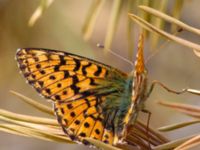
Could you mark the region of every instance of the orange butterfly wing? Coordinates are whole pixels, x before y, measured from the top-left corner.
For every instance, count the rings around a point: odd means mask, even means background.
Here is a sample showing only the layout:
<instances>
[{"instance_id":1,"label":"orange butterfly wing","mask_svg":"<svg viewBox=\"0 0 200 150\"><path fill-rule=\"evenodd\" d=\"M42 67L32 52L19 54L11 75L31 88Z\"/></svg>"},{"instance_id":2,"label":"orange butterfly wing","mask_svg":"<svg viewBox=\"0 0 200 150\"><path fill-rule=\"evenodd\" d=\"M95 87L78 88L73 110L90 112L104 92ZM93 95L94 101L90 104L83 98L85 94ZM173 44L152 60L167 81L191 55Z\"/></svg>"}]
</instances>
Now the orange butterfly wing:
<instances>
[{"instance_id":1,"label":"orange butterfly wing","mask_svg":"<svg viewBox=\"0 0 200 150\"><path fill-rule=\"evenodd\" d=\"M74 140L80 141L86 144L88 143L82 139L85 137L91 137L110 144L116 144L118 137L117 137L114 125L115 115L110 115L108 110L118 110L119 105L117 100L113 101L109 96L115 95L116 99L121 96L118 93L124 90L125 81L128 79L127 75L116 69L111 67L87 58L60 51L32 48L27 49L19 49L16 55L19 67L27 81L43 96L54 101L54 107L58 120L66 134ZM115 81L119 81L124 83L121 85L115 84ZM110 103L107 102L109 98Z\"/></svg>"}]
</instances>

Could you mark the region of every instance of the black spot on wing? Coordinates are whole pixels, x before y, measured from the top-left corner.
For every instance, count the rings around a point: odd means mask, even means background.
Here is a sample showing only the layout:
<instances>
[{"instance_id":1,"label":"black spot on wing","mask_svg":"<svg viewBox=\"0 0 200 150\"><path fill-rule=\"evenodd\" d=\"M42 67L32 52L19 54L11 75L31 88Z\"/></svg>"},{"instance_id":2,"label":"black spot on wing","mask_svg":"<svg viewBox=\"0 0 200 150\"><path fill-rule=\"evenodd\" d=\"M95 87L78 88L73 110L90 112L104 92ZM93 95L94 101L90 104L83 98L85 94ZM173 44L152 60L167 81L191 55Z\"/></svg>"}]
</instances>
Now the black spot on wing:
<instances>
[{"instance_id":1,"label":"black spot on wing","mask_svg":"<svg viewBox=\"0 0 200 150\"><path fill-rule=\"evenodd\" d=\"M74 92L74 94L78 94L80 89L79 87L78 87L74 84L73 83L70 87Z\"/></svg>"},{"instance_id":2,"label":"black spot on wing","mask_svg":"<svg viewBox=\"0 0 200 150\"><path fill-rule=\"evenodd\" d=\"M95 129L95 132L98 136L100 134L100 130L99 129Z\"/></svg>"},{"instance_id":3,"label":"black spot on wing","mask_svg":"<svg viewBox=\"0 0 200 150\"><path fill-rule=\"evenodd\" d=\"M24 70L25 70L27 66L23 64L20 64L19 68L23 71Z\"/></svg>"},{"instance_id":4,"label":"black spot on wing","mask_svg":"<svg viewBox=\"0 0 200 150\"><path fill-rule=\"evenodd\" d=\"M97 70L94 74L95 76L99 76L102 71L102 68L99 66L97 66Z\"/></svg>"},{"instance_id":5,"label":"black spot on wing","mask_svg":"<svg viewBox=\"0 0 200 150\"><path fill-rule=\"evenodd\" d=\"M90 63L82 67L82 71L83 75L87 75L87 74L86 68L90 67L92 64Z\"/></svg>"},{"instance_id":6,"label":"black spot on wing","mask_svg":"<svg viewBox=\"0 0 200 150\"><path fill-rule=\"evenodd\" d=\"M60 65L56 65L55 64L54 69L55 72L59 71L59 69Z\"/></svg>"},{"instance_id":7,"label":"black spot on wing","mask_svg":"<svg viewBox=\"0 0 200 150\"><path fill-rule=\"evenodd\" d=\"M90 145L90 142L86 141L88 140L83 139L82 143L85 145Z\"/></svg>"},{"instance_id":8,"label":"black spot on wing","mask_svg":"<svg viewBox=\"0 0 200 150\"><path fill-rule=\"evenodd\" d=\"M42 88L44 84L44 82L42 81L38 81L38 83Z\"/></svg>"},{"instance_id":9,"label":"black spot on wing","mask_svg":"<svg viewBox=\"0 0 200 150\"><path fill-rule=\"evenodd\" d=\"M62 86L61 82L60 84L59 82L57 85L58 88L61 88Z\"/></svg>"},{"instance_id":10,"label":"black spot on wing","mask_svg":"<svg viewBox=\"0 0 200 150\"><path fill-rule=\"evenodd\" d=\"M77 119L75 122L76 125L79 125L80 123L79 119L78 121Z\"/></svg>"},{"instance_id":11,"label":"black spot on wing","mask_svg":"<svg viewBox=\"0 0 200 150\"><path fill-rule=\"evenodd\" d=\"M55 99L57 100L61 100L60 96L59 95L55 95Z\"/></svg>"},{"instance_id":12,"label":"black spot on wing","mask_svg":"<svg viewBox=\"0 0 200 150\"><path fill-rule=\"evenodd\" d=\"M48 77L50 78L48 79L54 80L57 78L53 75L52 75Z\"/></svg>"},{"instance_id":13,"label":"black spot on wing","mask_svg":"<svg viewBox=\"0 0 200 150\"><path fill-rule=\"evenodd\" d=\"M71 112L70 115L71 117L75 117L77 115L73 112Z\"/></svg>"},{"instance_id":14,"label":"black spot on wing","mask_svg":"<svg viewBox=\"0 0 200 150\"><path fill-rule=\"evenodd\" d=\"M73 84L75 84L79 82L79 80L77 76L75 74L73 77L72 75Z\"/></svg>"},{"instance_id":15,"label":"black spot on wing","mask_svg":"<svg viewBox=\"0 0 200 150\"><path fill-rule=\"evenodd\" d=\"M90 103L88 99L86 98L84 99L89 109L90 106Z\"/></svg>"},{"instance_id":16,"label":"black spot on wing","mask_svg":"<svg viewBox=\"0 0 200 150\"><path fill-rule=\"evenodd\" d=\"M58 65L66 65L66 61L63 56L60 55L59 57L60 59L60 64Z\"/></svg>"},{"instance_id":17,"label":"black spot on wing","mask_svg":"<svg viewBox=\"0 0 200 150\"><path fill-rule=\"evenodd\" d=\"M79 136L84 137L86 137L86 134L83 132L79 134Z\"/></svg>"},{"instance_id":18,"label":"black spot on wing","mask_svg":"<svg viewBox=\"0 0 200 150\"><path fill-rule=\"evenodd\" d=\"M63 95L67 95L67 91L65 89L63 92Z\"/></svg>"},{"instance_id":19,"label":"black spot on wing","mask_svg":"<svg viewBox=\"0 0 200 150\"><path fill-rule=\"evenodd\" d=\"M90 126L91 125L87 122L85 122L84 125L85 128L89 128Z\"/></svg>"},{"instance_id":20,"label":"black spot on wing","mask_svg":"<svg viewBox=\"0 0 200 150\"><path fill-rule=\"evenodd\" d=\"M65 70L64 73L64 78L68 78L70 76L68 71Z\"/></svg>"},{"instance_id":21,"label":"black spot on wing","mask_svg":"<svg viewBox=\"0 0 200 150\"><path fill-rule=\"evenodd\" d=\"M39 60L39 58L38 57L34 57L35 62L38 62ZM34 55L33 54L33 56L34 56Z\"/></svg>"},{"instance_id":22,"label":"black spot on wing","mask_svg":"<svg viewBox=\"0 0 200 150\"><path fill-rule=\"evenodd\" d=\"M90 78L90 85L94 85L95 86L99 84L95 83L95 80L92 78Z\"/></svg>"},{"instance_id":23,"label":"black spot on wing","mask_svg":"<svg viewBox=\"0 0 200 150\"><path fill-rule=\"evenodd\" d=\"M67 108L70 109L74 108L73 107L73 106L70 102L68 105L67 103Z\"/></svg>"},{"instance_id":24,"label":"black spot on wing","mask_svg":"<svg viewBox=\"0 0 200 150\"><path fill-rule=\"evenodd\" d=\"M79 60L74 58L75 64L75 68L72 70L76 72L77 71L78 71L81 65Z\"/></svg>"},{"instance_id":25,"label":"black spot on wing","mask_svg":"<svg viewBox=\"0 0 200 150\"><path fill-rule=\"evenodd\" d=\"M44 90L49 94L51 94L51 90L48 88Z\"/></svg>"},{"instance_id":26,"label":"black spot on wing","mask_svg":"<svg viewBox=\"0 0 200 150\"><path fill-rule=\"evenodd\" d=\"M47 73L43 70L40 70L39 72L44 75L45 74Z\"/></svg>"},{"instance_id":27,"label":"black spot on wing","mask_svg":"<svg viewBox=\"0 0 200 150\"><path fill-rule=\"evenodd\" d=\"M41 64L37 64L36 67L38 69L42 68L41 67Z\"/></svg>"}]
</instances>

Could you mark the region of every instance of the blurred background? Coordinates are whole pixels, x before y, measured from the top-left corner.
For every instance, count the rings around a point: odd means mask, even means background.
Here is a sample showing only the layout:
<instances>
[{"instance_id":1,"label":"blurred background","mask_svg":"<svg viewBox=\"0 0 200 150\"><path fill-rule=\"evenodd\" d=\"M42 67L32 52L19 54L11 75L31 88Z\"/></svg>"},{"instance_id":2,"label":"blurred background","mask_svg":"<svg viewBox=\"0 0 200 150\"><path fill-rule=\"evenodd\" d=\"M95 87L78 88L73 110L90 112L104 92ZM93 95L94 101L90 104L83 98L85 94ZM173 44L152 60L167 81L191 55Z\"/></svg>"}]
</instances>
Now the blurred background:
<instances>
[{"instance_id":1,"label":"blurred background","mask_svg":"<svg viewBox=\"0 0 200 150\"><path fill-rule=\"evenodd\" d=\"M103 44L104 42L113 1L105 2L95 24L93 32L90 39L86 41L83 39L82 28L92 0L83 1L73 0L66 0L54 1L51 5L37 21L34 26L28 27L28 21L40 3L40 0L29 1L25 0L0 0L0 90L0 108L14 112L36 116L47 116L25 104L9 93L10 90L14 90L47 105L52 105L39 96L29 85L25 83L25 79L20 74L15 59L15 55L17 48L30 47L34 47L65 50L65 51L91 58L110 65L128 73L133 69L131 65L116 56L109 53L105 54L102 49L97 48L96 44L99 43ZM192 50L188 48L173 42L168 43L162 47L157 46L152 48L151 41L147 39L145 42L145 59L156 49L160 50L147 62L146 66L149 72L149 81L156 79L173 89L180 90L187 87L189 88L200 89L200 68L200 58L195 55ZM157 100L164 100L185 103L200 106L200 97L191 94L175 95L167 92L160 87L156 87L152 94L146 103L146 108L152 112L150 126L156 129L161 126L188 120L191 120L191 118L164 107L157 104ZM68 148L73 149L88 148L82 145L70 145L66 144L49 142L31 138L22 137L0 132L0 149L5 150L10 150L27 149L31 150L40 149L56 149L63 150ZM127 5L123 2L117 29L112 42L111 49L116 53L130 60L126 29L127 25ZM185 0L180 13L180 19L188 24L200 29L200 16L199 9L200 1L196 0ZM198 124L193 126L181 129L174 132L164 133L170 139L174 139L194 134L200 132ZM179 33L179 36L186 39L197 43L200 42L200 38L190 33L184 31ZM169 0L165 12L170 15L174 4L174 0ZM135 29L133 34L135 43L138 39L139 31ZM141 114L140 119L147 122L147 114ZM166 40L164 39L157 44L160 45ZM131 58L132 63L135 57ZM165 28L168 29L168 23ZM134 46L133 52L136 47Z\"/></svg>"}]
</instances>

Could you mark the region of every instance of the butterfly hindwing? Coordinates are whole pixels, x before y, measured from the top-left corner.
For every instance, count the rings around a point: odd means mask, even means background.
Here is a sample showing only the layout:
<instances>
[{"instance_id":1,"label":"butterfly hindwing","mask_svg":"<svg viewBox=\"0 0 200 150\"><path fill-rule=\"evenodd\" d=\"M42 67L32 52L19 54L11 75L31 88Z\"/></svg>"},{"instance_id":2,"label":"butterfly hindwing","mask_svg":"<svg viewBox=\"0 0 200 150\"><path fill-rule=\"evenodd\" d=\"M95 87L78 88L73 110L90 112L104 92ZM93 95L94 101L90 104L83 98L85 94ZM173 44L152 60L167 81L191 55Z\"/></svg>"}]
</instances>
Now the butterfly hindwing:
<instances>
[{"instance_id":1,"label":"butterfly hindwing","mask_svg":"<svg viewBox=\"0 0 200 150\"><path fill-rule=\"evenodd\" d=\"M98 103L104 100L97 100L100 98L93 96L88 96L90 97L69 102L61 102L57 101L55 104L55 111L58 117L58 119L66 134L74 140L83 141L84 136L85 137L89 137L102 141L106 143L112 144L114 139L114 134L112 130L108 131L105 127L106 122L104 116L103 116L101 108L98 108ZM87 144L85 140L85 144Z\"/></svg>"},{"instance_id":2,"label":"butterfly hindwing","mask_svg":"<svg viewBox=\"0 0 200 150\"><path fill-rule=\"evenodd\" d=\"M54 101L54 106L58 121L68 136L75 140L82 141L84 137L91 137L95 139L100 140L106 143L113 144L118 132L117 126L122 126L122 123L132 99L130 98L131 92L132 79L128 78L127 74L109 66L87 58L65 52L52 50L32 48L20 49L17 53L17 60L20 68L24 76L31 85L43 96Z\"/></svg>"}]
</instances>

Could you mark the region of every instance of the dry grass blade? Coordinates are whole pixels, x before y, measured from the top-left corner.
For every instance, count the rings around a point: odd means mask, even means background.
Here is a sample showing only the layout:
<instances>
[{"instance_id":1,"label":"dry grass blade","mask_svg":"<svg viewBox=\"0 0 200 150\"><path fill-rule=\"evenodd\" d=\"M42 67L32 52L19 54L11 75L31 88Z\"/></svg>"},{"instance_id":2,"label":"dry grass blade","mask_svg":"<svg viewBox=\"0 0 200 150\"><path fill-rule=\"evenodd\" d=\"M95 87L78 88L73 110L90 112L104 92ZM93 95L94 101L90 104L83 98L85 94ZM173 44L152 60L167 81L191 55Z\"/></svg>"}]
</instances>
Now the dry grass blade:
<instances>
[{"instance_id":1,"label":"dry grass blade","mask_svg":"<svg viewBox=\"0 0 200 150\"><path fill-rule=\"evenodd\" d=\"M130 18L127 18L127 35L128 49L129 55L128 55L130 60L132 60L134 51L134 43L133 28L133 23ZM128 0L128 5L127 3L128 7L128 12L132 12L133 9L134 11L136 1L130 0Z\"/></svg>"},{"instance_id":2,"label":"dry grass blade","mask_svg":"<svg viewBox=\"0 0 200 150\"><path fill-rule=\"evenodd\" d=\"M200 35L200 30L196 28L190 26L184 23L179 20L168 15L166 15L166 14L152 8L145 6L139 6L140 9L151 14L156 16L160 18L176 25L184 29L194 33Z\"/></svg>"},{"instance_id":3,"label":"dry grass blade","mask_svg":"<svg viewBox=\"0 0 200 150\"><path fill-rule=\"evenodd\" d=\"M170 142L157 146L152 149L155 150L168 150L169 149L170 150L175 148L188 140L194 137L195 136L197 135L193 135L191 136L186 137L176 140L174 140Z\"/></svg>"},{"instance_id":4,"label":"dry grass blade","mask_svg":"<svg viewBox=\"0 0 200 150\"><path fill-rule=\"evenodd\" d=\"M30 18L28 24L31 28L42 15L47 8L55 1L53 0L41 0L41 2L37 9L35 11Z\"/></svg>"},{"instance_id":5,"label":"dry grass blade","mask_svg":"<svg viewBox=\"0 0 200 150\"><path fill-rule=\"evenodd\" d=\"M6 118L0 117L0 120L5 121L13 124L7 124L10 125L17 125L23 127L31 128L32 129L41 130L45 132L47 132L53 134L60 135L64 135L64 133L62 131L61 127L50 126L44 125L40 125L32 123L22 122Z\"/></svg>"},{"instance_id":6,"label":"dry grass blade","mask_svg":"<svg viewBox=\"0 0 200 150\"><path fill-rule=\"evenodd\" d=\"M200 57L200 52L194 49L193 50L194 54L198 57Z\"/></svg>"},{"instance_id":7,"label":"dry grass blade","mask_svg":"<svg viewBox=\"0 0 200 150\"><path fill-rule=\"evenodd\" d=\"M148 6L152 4L153 2L151 4L149 0L140 0L136 2L139 2L135 5L138 6L139 5L143 5ZM146 20L149 20L149 14L148 14L145 12L141 12L139 13L138 13L140 17L141 17Z\"/></svg>"},{"instance_id":8,"label":"dry grass blade","mask_svg":"<svg viewBox=\"0 0 200 150\"><path fill-rule=\"evenodd\" d=\"M23 136L28 136L50 141L63 142L71 143L71 141L66 136L62 136L64 135L61 128L58 124L56 120L49 119L45 118L40 118L38 116L36 121L36 117L28 116L24 117L26 115L23 115L23 118L24 119L20 118L22 117L22 115L16 114L14 115L18 118L15 118L11 115L15 114L7 111L2 111L4 112L3 114L1 109L1 113L0 120L12 123L10 124L0 124L0 130L5 132ZM25 119L26 117L27 119L26 120L22 120Z\"/></svg>"},{"instance_id":9,"label":"dry grass blade","mask_svg":"<svg viewBox=\"0 0 200 150\"><path fill-rule=\"evenodd\" d=\"M159 101L158 104L169 107L181 112L186 114L187 115L191 116L195 118L198 118L199 120L200 116L200 108L195 106L193 106L186 104L175 103L162 101Z\"/></svg>"},{"instance_id":10,"label":"dry grass blade","mask_svg":"<svg viewBox=\"0 0 200 150\"><path fill-rule=\"evenodd\" d=\"M97 140L90 138L86 138L84 139L91 143L97 147L98 147L105 150L122 150L118 148L108 144L106 144L98 140Z\"/></svg>"},{"instance_id":11,"label":"dry grass blade","mask_svg":"<svg viewBox=\"0 0 200 150\"><path fill-rule=\"evenodd\" d=\"M10 92L16 96L18 97L25 102L29 104L35 108L41 111L54 116L54 112L53 112L52 108L46 106L40 103L36 102L36 101L21 94L17 92L11 90Z\"/></svg>"},{"instance_id":12,"label":"dry grass blade","mask_svg":"<svg viewBox=\"0 0 200 150\"><path fill-rule=\"evenodd\" d=\"M194 121L190 121L174 124L170 125L158 128L158 130L163 132L170 131L184 127L198 123L200 123L200 120L192 120Z\"/></svg>"},{"instance_id":13,"label":"dry grass blade","mask_svg":"<svg viewBox=\"0 0 200 150\"><path fill-rule=\"evenodd\" d=\"M156 145L158 144L154 143L154 139L153 141L150 136L148 139L147 132L146 133L142 133L135 128L131 129L133 130L128 130L128 134L129 133L128 135L127 133L126 140L129 144L130 145L134 145L132 146L137 145L140 149L144 150L148 150L150 148L150 144L152 145Z\"/></svg>"},{"instance_id":14,"label":"dry grass blade","mask_svg":"<svg viewBox=\"0 0 200 150\"><path fill-rule=\"evenodd\" d=\"M56 120L50 119L39 117L35 117L31 116L31 117L27 115L24 115L13 113L12 112L1 109L0 110L0 116L2 116L6 118L9 118L14 120L26 122L39 124L50 125L57 126L58 124Z\"/></svg>"},{"instance_id":15,"label":"dry grass blade","mask_svg":"<svg viewBox=\"0 0 200 150\"><path fill-rule=\"evenodd\" d=\"M200 91L199 90L191 89L187 89L187 93L188 92L192 94L199 95L200 97Z\"/></svg>"},{"instance_id":16,"label":"dry grass blade","mask_svg":"<svg viewBox=\"0 0 200 150\"><path fill-rule=\"evenodd\" d=\"M180 44L190 48L195 49L198 51L200 51L200 45L196 44L191 42L175 36L164 31L159 29L147 22L141 18L133 14L129 14L129 15L133 21L134 21L144 28L151 32L153 32L163 36L164 37L168 39L176 42Z\"/></svg>"},{"instance_id":17,"label":"dry grass blade","mask_svg":"<svg viewBox=\"0 0 200 150\"><path fill-rule=\"evenodd\" d=\"M117 23L119 19L119 15L120 13L122 0L116 0L114 1L113 2L113 6L109 22L107 31L105 40L104 45L105 45L105 49L110 49L111 45L113 40L114 34L117 28Z\"/></svg>"},{"instance_id":18,"label":"dry grass blade","mask_svg":"<svg viewBox=\"0 0 200 150\"><path fill-rule=\"evenodd\" d=\"M136 8L138 16L139 16L145 20L148 21L150 21L151 18L150 18L149 14L143 11L144 12L140 11L140 13L137 8ZM136 7L140 5L143 5L148 6L152 4L153 2L154 4L154 1L150 2L149 0L141 0L137 1ZM148 37L149 35L149 33L145 30L141 31L143 32L145 37Z\"/></svg>"},{"instance_id":19,"label":"dry grass blade","mask_svg":"<svg viewBox=\"0 0 200 150\"><path fill-rule=\"evenodd\" d=\"M164 20L160 19L161 18L151 17L151 23L156 27L162 29L164 28L165 24ZM159 11L161 12L165 12L167 8L168 0L160 0L160 1L159 3L155 2L154 4ZM153 49L155 48L159 40L159 36L154 34L150 34L151 40L151 45ZM149 13L146 14L150 15Z\"/></svg>"},{"instance_id":20,"label":"dry grass blade","mask_svg":"<svg viewBox=\"0 0 200 150\"><path fill-rule=\"evenodd\" d=\"M157 131L149 127L148 130L148 135L146 136L149 136L150 140L152 139L157 142L158 142L157 145L169 142L169 140L163 136ZM142 123L143 122L137 121L135 125L136 126L137 126L139 127L144 129L142 130L146 132L147 128L147 126Z\"/></svg>"},{"instance_id":21,"label":"dry grass blade","mask_svg":"<svg viewBox=\"0 0 200 150\"><path fill-rule=\"evenodd\" d=\"M19 121L12 119L0 116L0 120L2 121L11 123L17 125L26 127L31 128L38 129L49 132L56 134L63 134L61 127L57 124L57 126L48 125L44 124L46 125L42 124L37 124L29 122L25 122Z\"/></svg>"},{"instance_id":22,"label":"dry grass blade","mask_svg":"<svg viewBox=\"0 0 200 150\"><path fill-rule=\"evenodd\" d=\"M19 132L19 135L25 135L30 137L34 137L40 139L51 141L58 142L73 143L68 137L54 134L50 132L44 131L42 129L40 130L27 127L19 126L20 125L4 124L0 124L0 131L3 128L11 131L15 131L12 133L16 133L18 135Z\"/></svg>"},{"instance_id":23,"label":"dry grass blade","mask_svg":"<svg viewBox=\"0 0 200 150\"><path fill-rule=\"evenodd\" d=\"M185 1L181 0L175 0L175 2L173 3L175 3L173 7L172 16L178 19L179 19L181 14L181 10L183 7L183 5ZM175 32L177 30L177 26L176 25L172 25L171 30L173 32Z\"/></svg>"},{"instance_id":24,"label":"dry grass blade","mask_svg":"<svg viewBox=\"0 0 200 150\"><path fill-rule=\"evenodd\" d=\"M8 126L5 124L0 124L0 131L2 131L6 133L17 135L22 136L29 137L29 136L20 132L15 131L6 127ZM8 125L10 125L9 123Z\"/></svg>"},{"instance_id":25,"label":"dry grass blade","mask_svg":"<svg viewBox=\"0 0 200 150\"><path fill-rule=\"evenodd\" d=\"M106 0L94 0L91 5L85 20L85 22L82 29L84 39L87 40L90 38L94 28L95 23L99 14L101 10L103 5L104 5L105 1Z\"/></svg>"},{"instance_id":26,"label":"dry grass blade","mask_svg":"<svg viewBox=\"0 0 200 150\"><path fill-rule=\"evenodd\" d=\"M186 150L196 147L198 145L200 145L200 135L199 135L197 136L196 136L189 140L185 142L173 150Z\"/></svg>"},{"instance_id":27,"label":"dry grass blade","mask_svg":"<svg viewBox=\"0 0 200 150\"><path fill-rule=\"evenodd\" d=\"M169 141L157 132L154 130L150 128L147 129L147 126L142 123L143 122L137 121L134 125L130 125L127 130L127 134L128 133L125 139L129 145L134 146L136 145L141 148L139 149L148 150L149 148L149 144L151 144L153 146L157 146L165 143ZM121 146L124 147L124 146L125 145Z\"/></svg>"}]
</instances>

